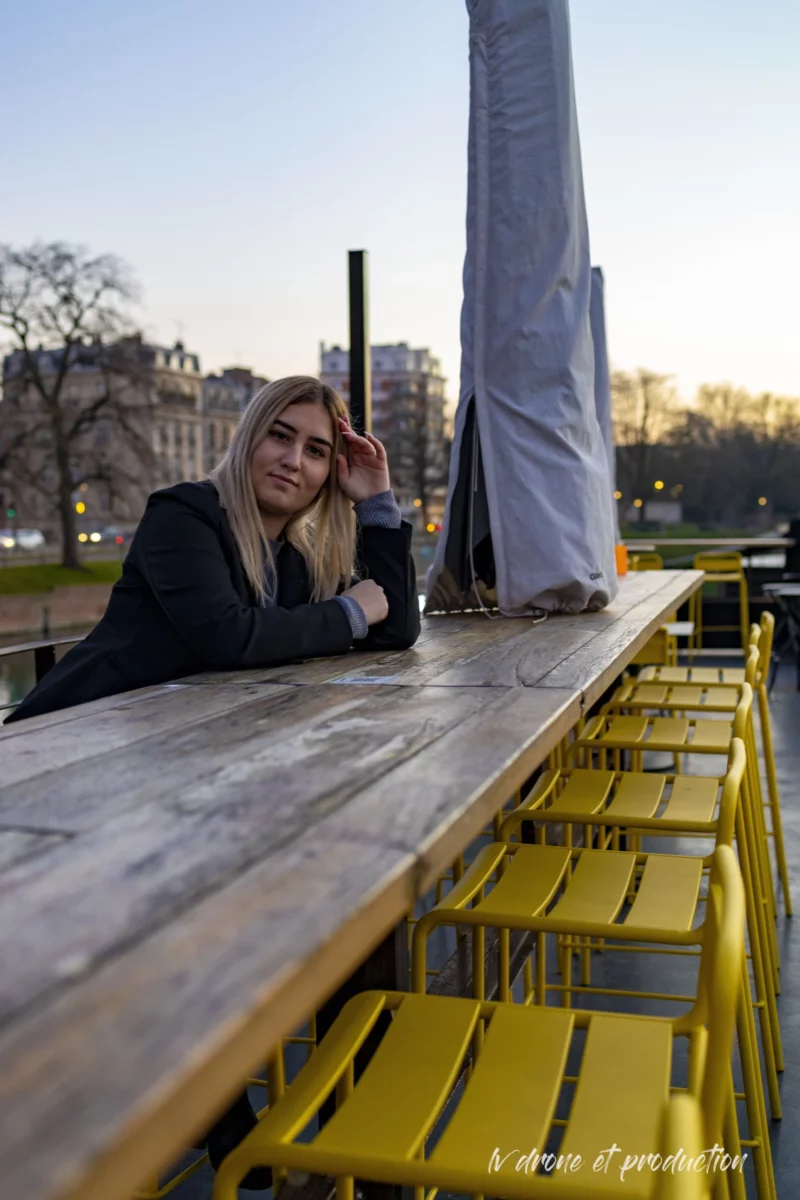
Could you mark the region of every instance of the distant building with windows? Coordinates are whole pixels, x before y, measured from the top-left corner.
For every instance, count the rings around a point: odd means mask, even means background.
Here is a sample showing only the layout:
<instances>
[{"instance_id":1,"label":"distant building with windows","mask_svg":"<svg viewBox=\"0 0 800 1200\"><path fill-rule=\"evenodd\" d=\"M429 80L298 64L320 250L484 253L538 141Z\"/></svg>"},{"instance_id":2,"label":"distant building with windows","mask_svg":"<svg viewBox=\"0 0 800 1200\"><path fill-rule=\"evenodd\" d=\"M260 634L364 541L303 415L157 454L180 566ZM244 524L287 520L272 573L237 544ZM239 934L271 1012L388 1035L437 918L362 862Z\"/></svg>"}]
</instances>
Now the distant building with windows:
<instances>
[{"instance_id":1,"label":"distant building with windows","mask_svg":"<svg viewBox=\"0 0 800 1200\"><path fill-rule=\"evenodd\" d=\"M181 481L203 479L222 456L247 401L266 381L246 368L229 368L204 380L199 357L178 341L171 347L149 344L136 336L111 347L90 343L73 346L62 390L62 407L65 417L78 432L69 443L76 501L85 506L78 519L79 531L88 533L106 526L132 527L139 521L148 493ZM0 410L0 463L4 449L24 436L20 452L9 458L0 473L0 489L13 499L18 527L42 529L48 539L58 540L59 526L52 494L55 483L52 448L40 396L26 372L24 354L18 350L3 358ZM61 370L64 351L40 348L35 355L36 368L46 382Z\"/></svg>"},{"instance_id":2,"label":"distant building with windows","mask_svg":"<svg viewBox=\"0 0 800 1200\"><path fill-rule=\"evenodd\" d=\"M406 513L417 513L423 524L440 513L442 492L446 484L450 444L445 407L445 380L441 373L440 361L426 348L413 349L406 342L393 345L376 345L371 348L373 434L386 445L394 490L401 507ZM334 387L349 402L349 351L339 346L320 344L320 379Z\"/></svg>"},{"instance_id":3,"label":"distant building with windows","mask_svg":"<svg viewBox=\"0 0 800 1200\"><path fill-rule=\"evenodd\" d=\"M256 375L248 367L230 367L222 370L219 375L208 375L203 382L203 402L205 433L205 468L208 472L219 462L227 448L242 412L253 396L268 382L266 378Z\"/></svg>"}]
</instances>

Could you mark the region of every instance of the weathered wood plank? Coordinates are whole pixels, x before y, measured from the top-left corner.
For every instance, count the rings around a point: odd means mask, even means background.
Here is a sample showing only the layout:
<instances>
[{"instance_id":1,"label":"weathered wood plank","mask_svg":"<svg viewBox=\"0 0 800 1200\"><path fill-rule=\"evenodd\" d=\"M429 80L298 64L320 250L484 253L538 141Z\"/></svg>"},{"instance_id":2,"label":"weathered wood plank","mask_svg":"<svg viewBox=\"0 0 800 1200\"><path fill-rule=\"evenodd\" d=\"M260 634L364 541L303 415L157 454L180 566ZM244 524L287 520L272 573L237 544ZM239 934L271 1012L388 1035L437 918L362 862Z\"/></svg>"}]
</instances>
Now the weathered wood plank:
<instances>
[{"instance_id":1,"label":"weathered wood plank","mask_svg":"<svg viewBox=\"0 0 800 1200\"><path fill-rule=\"evenodd\" d=\"M696 571L639 572L652 579L657 588L652 595L642 600L620 619L608 627L591 642L576 649L560 664L539 680L539 686L574 687L583 693L585 707L589 707L597 700L663 623L665 614L675 610L701 585L703 573Z\"/></svg>"},{"instance_id":2,"label":"weathered wood plank","mask_svg":"<svg viewBox=\"0 0 800 1200\"><path fill-rule=\"evenodd\" d=\"M213 717L181 733L150 738L122 752L124 767L109 790L109 775L121 754L96 757L61 771L58 785L63 806L72 805L72 831L86 829L85 801L93 823L84 834L3 872L0 897L0 1025L41 996L89 973L100 960L141 938L253 864L307 837L324 849L330 836L414 853L424 887L431 883L579 716L574 693L493 692L488 702L479 690L325 688L285 690L234 710L223 732ZM4 793L2 807L16 794L16 813L23 809L42 829L51 818L28 781ZM176 753L166 762L171 741L178 737ZM64 812L56 815L62 829L69 823Z\"/></svg>"},{"instance_id":3,"label":"weathered wood plank","mask_svg":"<svg viewBox=\"0 0 800 1200\"><path fill-rule=\"evenodd\" d=\"M135 1186L150 1174L169 1165L178 1146L190 1144L241 1087L241 1080L261 1062L278 1039L297 1027L301 1014L341 983L355 964L374 946L411 903L412 863L401 852L328 842L323 853L309 840L247 873L221 894L215 894L126 954L97 969L86 986L72 989L42 1011L32 1011L0 1036L0 1154L5 1192L32 1200L127 1200Z\"/></svg>"},{"instance_id":4,"label":"weathered wood plank","mask_svg":"<svg viewBox=\"0 0 800 1200\"><path fill-rule=\"evenodd\" d=\"M7 829L0 829L0 873L20 861L63 842L63 837L56 835L29 830Z\"/></svg>"},{"instance_id":5,"label":"weathered wood plank","mask_svg":"<svg viewBox=\"0 0 800 1200\"><path fill-rule=\"evenodd\" d=\"M56 720L46 718L27 720L9 728L9 737L0 744L0 798L16 783L37 779L37 787L52 788L58 797L62 770L72 765L83 763L95 756L120 752L155 734L167 737L200 720L222 716L255 699L275 694L275 689L246 682L242 685L202 689L177 685L120 694L99 702L103 707L98 710L91 703L51 714ZM49 785L40 778L48 772L55 773ZM4 806L0 799L0 824L3 820ZM43 727L38 724L39 719L48 721Z\"/></svg>"},{"instance_id":6,"label":"weathered wood plank","mask_svg":"<svg viewBox=\"0 0 800 1200\"><path fill-rule=\"evenodd\" d=\"M623 582L617 599L604 610L571 616L555 614L536 624L525 618L488 618L480 612L423 618L423 636L413 648L402 653L364 654L353 650L349 655L251 672L209 673L188 678L188 684L213 683L215 679L233 682L256 681L302 684L372 682L379 678L403 686L431 685L452 687L577 686L582 690L592 689L593 677L583 664L620 656L620 672L670 611L699 585L699 572L632 572ZM574 681L569 675L569 661L582 646L585 651L585 660L575 660ZM622 651L640 638L626 659ZM564 674L551 681L552 673L563 667ZM593 688L593 697L605 690Z\"/></svg>"},{"instance_id":7,"label":"weathered wood plank","mask_svg":"<svg viewBox=\"0 0 800 1200\"><path fill-rule=\"evenodd\" d=\"M168 1163L177 1147L205 1125L278 1039L295 1028L386 934L579 716L578 694L550 691L360 688L285 689L310 701L322 692L328 721L295 715L295 736L273 719L250 729L259 751L238 775L213 775L145 810L134 810L3 877L0 904L0 976L7 1024L0 1036L0 1110L12 1116L0 1126L0 1158L8 1191L33 1200L124 1200L137 1178ZM380 738L376 727L394 711L395 719ZM337 792L331 771L351 781ZM135 747L146 758L150 741Z\"/></svg>"},{"instance_id":8,"label":"weathered wood plank","mask_svg":"<svg viewBox=\"0 0 800 1200\"><path fill-rule=\"evenodd\" d=\"M42 730L63 723L82 719L117 707L121 704L130 705L162 692L165 687L174 690L185 687L183 683L155 685L104 698L39 716L27 718L24 722L7 725L0 725L0 761L4 761L3 757L9 740L31 731Z\"/></svg>"}]
</instances>

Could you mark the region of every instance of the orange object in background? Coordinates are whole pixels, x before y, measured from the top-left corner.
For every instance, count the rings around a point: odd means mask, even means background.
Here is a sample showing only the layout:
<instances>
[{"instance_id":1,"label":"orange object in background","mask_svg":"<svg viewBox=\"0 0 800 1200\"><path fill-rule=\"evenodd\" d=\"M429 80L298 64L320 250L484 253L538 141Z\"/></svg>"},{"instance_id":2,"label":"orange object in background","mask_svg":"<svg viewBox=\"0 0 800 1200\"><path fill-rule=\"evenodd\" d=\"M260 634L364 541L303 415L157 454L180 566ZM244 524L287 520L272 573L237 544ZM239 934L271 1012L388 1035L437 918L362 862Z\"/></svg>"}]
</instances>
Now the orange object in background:
<instances>
[{"instance_id":1,"label":"orange object in background","mask_svg":"<svg viewBox=\"0 0 800 1200\"><path fill-rule=\"evenodd\" d=\"M617 544L615 547L616 570L619 577L625 576L628 572L628 547L624 544Z\"/></svg>"}]
</instances>

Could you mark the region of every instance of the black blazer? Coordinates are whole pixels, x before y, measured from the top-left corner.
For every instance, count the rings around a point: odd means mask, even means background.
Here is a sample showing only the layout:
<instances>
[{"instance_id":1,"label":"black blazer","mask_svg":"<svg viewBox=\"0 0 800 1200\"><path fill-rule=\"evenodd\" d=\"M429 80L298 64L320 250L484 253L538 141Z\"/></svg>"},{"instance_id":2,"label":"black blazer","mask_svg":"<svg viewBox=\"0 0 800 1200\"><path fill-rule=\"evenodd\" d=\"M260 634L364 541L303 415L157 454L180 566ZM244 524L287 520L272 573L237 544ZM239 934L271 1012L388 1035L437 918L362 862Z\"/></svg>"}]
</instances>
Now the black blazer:
<instances>
[{"instance_id":1,"label":"black blazer","mask_svg":"<svg viewBox=\"0 0 800 1200\"><path fill-rule=\"evenodd\" d=\"M275 606L260 607L244 572L228 520L212 482L182 483L151 495L103 618L87 637L64 656L5 721L9 723L132 689L173 680L207 669L231 670L271 666L293 660L345 653L354 644L345 608L335 600L310 604L311 581L302 554L284 542L277 558L279 587ZM359 529L358 562L362 576L372 578L385 589L389 615L357 643L359 649L404 649L417 640L420 624L414 565L411 555L411 526L404 522L399 530L367 526Z\"/></svg>"}]
</instances>

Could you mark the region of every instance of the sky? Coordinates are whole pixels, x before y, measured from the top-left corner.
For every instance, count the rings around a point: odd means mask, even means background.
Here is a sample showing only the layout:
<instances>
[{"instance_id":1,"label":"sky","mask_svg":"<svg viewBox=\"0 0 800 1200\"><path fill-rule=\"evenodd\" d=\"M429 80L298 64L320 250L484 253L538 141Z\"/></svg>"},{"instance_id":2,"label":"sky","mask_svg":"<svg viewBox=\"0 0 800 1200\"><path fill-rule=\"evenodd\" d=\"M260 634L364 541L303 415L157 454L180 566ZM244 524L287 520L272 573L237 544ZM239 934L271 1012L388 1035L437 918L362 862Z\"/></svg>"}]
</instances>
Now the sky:
<instances>
[{"instance_id":1,"label":"sky","mask_svg":"<svg viewBox=\"0 0 800 1200\"><path fill-rule=\"evenodd\" d=\"M137 316L147 336L169 344L180 336L208 371L242 362L269 376L318 370L319 342L347 344L347 249L370 252L371 341L429 346L441 359L451 402L458 394L461 276L465 243L468 21L464 0L142 0L29 0L4 8L0 100L0 241L66 240L120 256L131 265L143 289ZM686 399L701 381L729 381L752 390L800 396L800 3L785 0L570 0L574 66L593 263L604 268L611 365L673 373Z\"/></svg>"}]
</instances>

